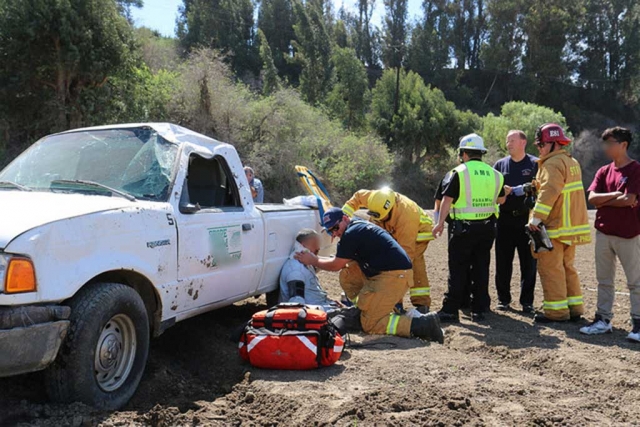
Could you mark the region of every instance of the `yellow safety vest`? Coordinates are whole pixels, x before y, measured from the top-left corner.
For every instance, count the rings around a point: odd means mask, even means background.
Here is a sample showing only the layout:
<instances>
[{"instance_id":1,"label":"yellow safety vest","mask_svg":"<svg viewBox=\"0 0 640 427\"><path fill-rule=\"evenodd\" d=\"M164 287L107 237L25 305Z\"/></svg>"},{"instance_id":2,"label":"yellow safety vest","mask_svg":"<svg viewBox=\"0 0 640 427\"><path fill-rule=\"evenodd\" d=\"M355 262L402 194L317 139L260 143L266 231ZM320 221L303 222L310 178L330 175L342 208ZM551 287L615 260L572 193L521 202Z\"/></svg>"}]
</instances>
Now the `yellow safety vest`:
<instances>
[{"instance_id":1,"label":"yellow safety vest","mask_svg":"<svg viewBox=\"0 0 640 427\"><path fill-rule=\"evenodd\" d=\"M464 220L481 220L486 219L494 215L498 218L499 212L499 206L497 202L498 197L504 185L504 178L502 174L483 162L473 160L460 165L453 170L457 172L459 180L459 194L456 202L452 204L450 215L451 219Z\"/></svg>"}]
</instances>

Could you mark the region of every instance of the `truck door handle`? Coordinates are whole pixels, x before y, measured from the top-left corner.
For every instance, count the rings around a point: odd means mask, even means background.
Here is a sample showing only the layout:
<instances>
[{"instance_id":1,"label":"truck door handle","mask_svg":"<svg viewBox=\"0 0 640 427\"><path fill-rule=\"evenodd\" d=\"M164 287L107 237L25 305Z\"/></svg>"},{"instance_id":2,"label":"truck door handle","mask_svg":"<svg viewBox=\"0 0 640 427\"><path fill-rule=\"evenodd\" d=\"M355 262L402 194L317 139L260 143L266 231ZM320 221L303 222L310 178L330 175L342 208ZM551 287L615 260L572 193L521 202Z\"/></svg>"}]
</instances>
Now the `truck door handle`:
<instances>
[{"instance_id":1,"label":"truck door handle","mask_svg":"<svg viewBox=\"0 0 640 427\"><path fill-rule=\"evenodd\" d=\"M242 224L242 231L251 231L253 228L253 224L249 223L244 223L246 224Z\"/></svg>"}]
</instances>

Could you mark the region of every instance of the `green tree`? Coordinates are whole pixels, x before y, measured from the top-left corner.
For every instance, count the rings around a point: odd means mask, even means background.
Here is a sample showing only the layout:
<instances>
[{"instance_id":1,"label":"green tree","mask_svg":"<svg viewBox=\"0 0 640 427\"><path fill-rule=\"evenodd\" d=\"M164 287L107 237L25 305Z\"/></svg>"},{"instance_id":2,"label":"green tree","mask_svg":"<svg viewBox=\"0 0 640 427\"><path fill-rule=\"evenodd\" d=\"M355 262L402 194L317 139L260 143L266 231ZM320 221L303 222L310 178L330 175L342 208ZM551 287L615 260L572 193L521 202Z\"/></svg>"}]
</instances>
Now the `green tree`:
<instances>
[{"instance_id":1,"label":"green tree","mask_svg":"<svg viewBox=\"0 0 640 427\"><path fill-rule=\"evenodd\" d=\"M0 5L0 96L2 100L1 114L16 127L24 129L26 135L33 135L33 129L37 132L66 129L81 126L83 122L83 107L80 101L84 93L105 85L112 76L132 66L134 43L132 28L120 12L118 4L112 0L77 0L55 1L21 0L1 0Z\"/></svg>"},{"instance_id":2,"label":"green tree","mask_svg":"<svg viewBox=\"0 0 640 427\"><path fill-rule=\"evenodd\" d=\"M162 36L159 32L145 27L135 28L135 36L138 43L139 49L142 59L153 72L161 70L171 70L179 66L180 61L178 49L178 43L175 38Z\"/></svg>"},{"instance_id":3,"label":"green tree","mask_svg":"<svg viewBox=\"0 0 640 427\"><path fill-rule=\"evenodd\" d=\"M421 77L412 71L400 73L400 85L398 113L394 114L394 101L396 78L396 70L386 70L372 91L372 101L370 119L370 124L383 139L387 140L392 151L400 154L406 161L416 165L423 165L429 159L443 155L449 147L455 146L459 137L479 127L479 119L474 114L458 111L452 102L448 101L440 90L425 85Z\"/></svg>"},{"instance_id":4,"label":"green tree","mask_svg":"<svg viewBox=\"0 0 640 427\"><path fill-rule=\"evenodd\" d=\"M177 22L177 34L183 48L187 53L198 47L208 47L220 50L228 57L234 71L241 77L248 72L256 74L259 68L259 60L255 42L254 25L254 5L252 0L183 0L183 5L180 6Z\"/></svg>"},{"instance_id":5,"label":"green tree","mask_svg":"<svg viewBox=\"0 0 640 427\"><path fill-rule=\"evenodd\" d=\"M412 32L407 54L407 64L408 68L418 73L427 81L434 82L443 69L448 66L450 53L449 35L450 31L450 22L449 15L446 10L448 0L424 0L422 5L423 17L416 25Z\"/></svg>"},{"instance_id":6,"label":"green tree","mask_svg":"<svg viewBox=\"0 0 640 427\"><path fill-rule=\"evenodd\" d=\"M332 59L334 66L336 77L336 82L332 90L327 97L327 105L331 112L331 116L337 120L341 120L346 129L355 130L362 129L365 124L365 119L366 103L368 96L368 81L365 67L357 58L353 49L349 48L335 48Z\"/></svg>"},{"instance_id":7,"label":"green tree","mask_svg":"<svg viewBox=\"0 0 640 427\"><path fill-rule=\"evenodd\" d=\"M294 58L302 67L302 72L300 78L300 90L304 99L312 105L316 105L323 100L330 89L330 84L332 75L331 52L331 40L325 24L325 19L323 13L324 0L308 0L304 3L300 0L294 0L294 8L296 19L294 27L296 39L292 44L296 50Z\"/></svg>"},{"instance_id":8,"label":"green tree","mask_svg":"<svg viewBox=\"0 0 640 427\"><path fill-rule=\"evenodd\" d=\"M380 34L378 30L372 25L372 16L375 9L376 0L358 0L358 13L357 17L354 21L355 43L356 52L359 59L370 69L379 69L380 57L381 57Z\"/></svg>"},{"instance_id":9,"label":"green tree","mask_svg":"<svg viewBox=\"0 0 640 427\"><path fill-rule=\"evenodd\" d=\"M121 14L126 17L129 22L133 24L133 18L131 12L131 8L134 7L139 8L143 7L143 0L116 0L117 5Z\"/></svg>"},{"instance_id":10,"label":"green tree","mask_svg":"<svg viewBox=\"0 0 640 427\"><path fill-rule=\"evenodd\" d=\"M383 53L384 63L387 68L398 68L402 67L404 58L406 51L406 45L408 34L408 25L407 21L408 11L408 0L384 0L386 12L384 19Z\"/></svg>"},{"instance_id":11,"label":"green tree","mask_svg":"<svg viewBox=\"0 0 640 427\"><path fill-rule=\"evenodd\" d=\"M334 42L338 48L343 48L350 47L352 43L351 42L350 37L348 33L346 25L344 20L338 19L335 24L333 34L334 38Z\"/></svg>"},{"instance_id":12,"label":"green tree","mask_svg":"<svg viewBox=\"0 0 640 427\"><path fill-rule=\"evenodd\" d=\"M521 68L522 53L524 49L525 35L523 31L524 21L523 0L488 0L487 7L489 18L488 25L488 34L486 43L482 48L481 55L485 69L500 71L507 73L515 73Z\"/></svg>"},{"instance_id":13,"label":"green tree","mask_svg":"<svg viewBox=\"0 0 640 427\"><path fill-rule=\"evenodd\" d=\"M381 34L378 28L372 24L372 16L374 12L376 0L357 0L358 11L355 13L349 12L342 8L339 12L339 17L344 23L348 37L348 45L355 49L357 58L365 65L367 72L370 86L372 86L380 75L382 50L381 45Z\"/></svg>"},{"instance_id":14,"label":"green tree","mask_svg":"<svg viewBox=\"0 0 640 427\"><path fill-rule=\"evenodd\" d=\"M601 0L585 0L585 14L580 26L581 56L579 71L581 81L590 88L605 90L617 90L625 99L633 92L632 86L637 80L640 75L640 5L624 0L605 1Z\"/></svg>"},{"instance_id":15,"label":"green tree","mask_svg":"<svg viewBox=\"0 0 640 427\"><path fill-rule=\"evenodd\" d=\"M573 70L574 65L572 55L567 54L571 47L567 42L575 36L581 13L580 0L534 0L528 3L523 26L526 36L526 48L523 60L524 71L538 80L544 94L550 82L557 81L566 81Z\"/></svg>"},{"instance_id":16,"label":"green tree","mask_svg":"<svg viewBox=\"0 0 640 427\"><path fill-rule=\"evenodd\" d=\"M294 84L298 83L301 70L299 65L292 61L294 54L294 49L292 45L292 40L295 40L295 33L293 27L295 23L295 18L292 0L261 0L258 15L258 26L263 32L269 42L269 45L273 54L274 63L281 77L287 79L290 83Z\"/></svg>"},{"instance_id":17,"label":"green tree","mask_svg":"<svg viewBox=\"0 0 640 427\"><path fill-rule=\"evenodd\" d=\"M454 0L449 3L449 8L451 15L452 26L451 33L451 42L456 65L458 69L463 69L467 68L476 69L480 67L480 47L484 38L486 30L485 23L485 2L482 0Z\"/></svg>"},{"instance_id":18,"label":"green tree","mask_svg":"<svg viewBox=\"0 0 640 427\"><path fill-rule=\"evenodd\" d=\"M260 45L260 56L262 63L262 93L265 95L269 95L279 88L279 83L277 70L275 66L270 46L263 32L259 28L258 33L258 37Z\"/></svg>"},{"instance_id":19,"label":"green tree","mask_svg":"<svg viewBox=\"0 0 640 427\"><path fill-rule=\"evenodd\" d=\"M545 123L556 123L562 126L567 132L567 125L565 117L560 113L546 107L530 103L516 101L503 104L499 117L491 113L482 118L481 128L479 130L484 139L486 144L492 149L506 154L506 149L504 143L508 132L513 129L522 130L527 136L529 143L527 147L531 153L537 154L537 150L532 143L534 139L536 128Z\"/></svg>"}]
</instances>

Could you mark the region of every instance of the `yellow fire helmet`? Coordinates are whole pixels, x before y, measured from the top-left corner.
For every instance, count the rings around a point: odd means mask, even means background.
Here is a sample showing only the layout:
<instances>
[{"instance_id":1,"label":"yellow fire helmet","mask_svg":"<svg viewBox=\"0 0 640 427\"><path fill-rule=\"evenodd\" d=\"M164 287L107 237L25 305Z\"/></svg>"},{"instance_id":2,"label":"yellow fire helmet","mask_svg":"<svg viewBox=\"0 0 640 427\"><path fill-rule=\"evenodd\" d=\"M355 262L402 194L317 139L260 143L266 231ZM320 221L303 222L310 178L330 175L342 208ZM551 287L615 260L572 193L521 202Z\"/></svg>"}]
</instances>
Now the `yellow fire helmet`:
<instances>
[{"instance_id":1,"label":"yellow fire helmet","mask_svg":"<svg viewBox=\"0 0 640 427\"><path fill-rule=\"evenodd\" d=\"M396 201L396 193L388 187L381 188L383 189L373 191L368 199L368 215L377 221L383 221L389 214L395 205Z\"/></svg>"}]
</instances>

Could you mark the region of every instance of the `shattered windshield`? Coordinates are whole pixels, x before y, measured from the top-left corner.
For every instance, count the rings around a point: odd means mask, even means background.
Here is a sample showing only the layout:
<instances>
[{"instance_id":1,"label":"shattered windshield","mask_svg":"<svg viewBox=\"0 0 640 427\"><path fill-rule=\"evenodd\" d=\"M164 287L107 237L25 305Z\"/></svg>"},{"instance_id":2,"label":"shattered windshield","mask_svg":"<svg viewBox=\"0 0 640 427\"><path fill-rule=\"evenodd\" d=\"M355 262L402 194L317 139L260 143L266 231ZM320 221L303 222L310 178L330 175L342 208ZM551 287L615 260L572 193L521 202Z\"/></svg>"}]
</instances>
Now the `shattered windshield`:
<instances>
[{"instance_id":1,"label":"shattered windshield","mask_svg":"<svg viewBox=\"0 0 640 427\"><path fill-rule=\"evenodd\" d=\"M0 173L0 181L22 186L34 191L54 191L60 182L81 181L99 184L141 199L163 201L167 198L178 150L178 146L165 140L155 131L147 127L125 129L93 130L49 136L38 142L18 157ZM68 186L65 190L72 191L90 188L86 186Z\"/></svg>"}]
</instances>

